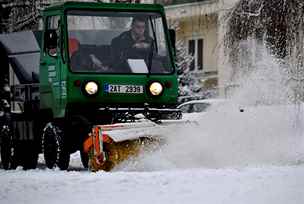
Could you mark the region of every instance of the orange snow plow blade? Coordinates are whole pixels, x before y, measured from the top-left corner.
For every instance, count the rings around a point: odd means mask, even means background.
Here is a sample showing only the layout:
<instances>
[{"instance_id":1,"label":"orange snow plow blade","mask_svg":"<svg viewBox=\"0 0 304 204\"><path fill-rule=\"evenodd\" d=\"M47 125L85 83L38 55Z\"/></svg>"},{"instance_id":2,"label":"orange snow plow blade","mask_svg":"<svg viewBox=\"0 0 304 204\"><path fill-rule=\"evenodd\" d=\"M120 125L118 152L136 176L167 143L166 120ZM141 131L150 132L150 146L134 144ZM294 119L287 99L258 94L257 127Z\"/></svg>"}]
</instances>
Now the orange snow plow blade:
<instances>
[{"instance_id":1,"label":"orange snow plow blade","mask_svg":"<svg viewBox=\"0 0 304 204\"><path fill-rule=\"evenodd\" d=\"M94 126L89 136L85 141L83 145L84 152L88 153L89 161L88 165L90 170L94 172L100 170L109 171L118 164L132 156L137 156L142 149L152 144L159 144L160 140L155 138L147 137L142 137L120 141L115 141L107 134L103 130L103 129L107 130L107 127L100 125L102 126Z\"/></svg>"},{"instance_id":2,"label":"orange snow plow blade","mask_svg":"<svg viewBox=\"0 0 304 204\"><path fill-rule=\"evenodd\" d=\"M138 156L143 151L147 150L152 151L159 148L165 142L167 134L168 136L170 131L167 126L186 124L194 124L190 121L184 121L180 120L178 121L166 121L159 124L151 122L130 123L126 123L107 125L97 125L93 127L88 137L83 144L84 152L88 153L89 159L88 167L92 171L96 171L100 170L109 171L118 164L133 156Z\"/></svg>"}]
</instances>

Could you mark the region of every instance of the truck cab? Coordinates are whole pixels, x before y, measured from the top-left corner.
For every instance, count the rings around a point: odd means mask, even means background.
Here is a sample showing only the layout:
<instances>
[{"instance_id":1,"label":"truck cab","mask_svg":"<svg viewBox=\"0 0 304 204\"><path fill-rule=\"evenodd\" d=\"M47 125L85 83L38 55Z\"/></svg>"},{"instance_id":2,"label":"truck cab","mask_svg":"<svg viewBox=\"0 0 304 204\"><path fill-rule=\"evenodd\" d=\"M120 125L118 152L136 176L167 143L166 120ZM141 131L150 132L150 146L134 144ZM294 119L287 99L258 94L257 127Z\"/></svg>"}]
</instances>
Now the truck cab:
<instances>
[{"instance_id":1,"label":"truck cab","mask_svg":"<svg viewBox=\"0 0 304 204\"><path fill-rule=\"evenodd\" d=\"M41 109L51 110L53 117L58 118L66 117L66 112L84 115L83 110L91 115L97 111L101 115L105 115L112 120L121 119L123 113L127 113L131 116L138 113L142 113L149 117L160 117L163 113L168 114L169 109L172 109L172 113L176 113L175 107L177 102L177 91L178 87L173 50L165 18L163 7L157 5L127 4L92 3L71 2L61 4L45 9L44 14L44 34L43 49L41 49L40 76ZM132 21L136 18L144 19L144 34L149 40L147 49L128 49L119 41L120 45L115 44L115 40L125 33L126 37L132 28ZM158 93L151 92L151 88L158 89ZM96 119L102 123L107 121Z\"/></svg>"}]
</instances>

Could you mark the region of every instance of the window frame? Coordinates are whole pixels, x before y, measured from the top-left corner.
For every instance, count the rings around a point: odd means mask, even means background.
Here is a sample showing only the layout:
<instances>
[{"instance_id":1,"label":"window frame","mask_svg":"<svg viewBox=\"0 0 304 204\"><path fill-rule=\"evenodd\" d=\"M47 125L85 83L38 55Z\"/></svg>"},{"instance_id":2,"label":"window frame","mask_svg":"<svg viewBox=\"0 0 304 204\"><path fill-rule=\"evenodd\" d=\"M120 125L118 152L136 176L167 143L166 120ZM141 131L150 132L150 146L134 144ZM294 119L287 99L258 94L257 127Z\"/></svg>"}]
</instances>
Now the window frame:
<instances>
[{"instance_id":1,"label":"window frame","mask_svg":"<svg viewBox=\"0 0 304 204\"><path fill-rule=\"evenodd\" d=\"M204 38L201 36L197 37L195 37L189 38L187 40L187 48L188 54L191 54L193 57L193 60L190 65L190 71L203 71L204 67ZM192 54L190 51L190 42L194 42L194 51L193 56ZM199 52L199 41L201 41L201 49ZM199 58L199 53L201 58L200 60Z\"/></svg>"}]
</instances>

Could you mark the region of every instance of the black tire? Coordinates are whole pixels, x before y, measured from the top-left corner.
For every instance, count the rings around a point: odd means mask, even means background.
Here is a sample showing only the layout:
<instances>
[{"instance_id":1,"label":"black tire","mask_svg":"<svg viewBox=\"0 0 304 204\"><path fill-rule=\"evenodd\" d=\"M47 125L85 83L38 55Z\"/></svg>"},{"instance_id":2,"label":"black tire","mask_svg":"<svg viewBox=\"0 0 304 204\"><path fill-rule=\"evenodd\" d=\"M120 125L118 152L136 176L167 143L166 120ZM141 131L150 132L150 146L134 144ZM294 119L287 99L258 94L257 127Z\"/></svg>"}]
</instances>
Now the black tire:
<instances>
[{"instance_id":1,"label":"black tire","mask_svg":"<svg viewBox=\"0 0 304 204\"><path fill-rule=\"evenodd\" d=\"M85 153L82 149L80 152L81 161L83 165L84 168L88 168L89 157L87 153Z\"/></svg>"},{"instance_id":2,"label":"black tire","mask_svg":"<svg viewBox=\"0 0 304 204\"><path fill-rule=\"evenodd\" d=\"M42 140L42 151L44 155L45 162L47 167L51 169L54 167L57 159L57 143L54 135L53 128L51 123L48 123L43 131Z\"/></svg>"},{"instance_id":3,"label":"black tire","mask_svg":"<svg viewBox=\"0 0 304 204\"><path fill-rule=\"evenodd\" d=\"M88 135L91 130L91 125L87 118L83 117L85 116L77 115L73 115L75 116L70 117L69 121L71 121L68 130L69 128L69 135L73 135L75 139L75 141L78 141L78 143L74 144L80 152L81 161L83 165L84 168L88 168L88 164L89 160L88 154L83 151L83 144Z\"/></svg>"},{"instance_id":4,"label":"black tire","mask_svg":"<svg viewBox=\"0 0 304 204\"><path fill-rule=\"evenodd\" d=\"M12 151L12 139L10 133L10 131L5 129L2 129L1 132L1 147L0 145L1 151L1 161L3 168L3 169L7 170L11 168L12 156L13 158Z\"/></svg>"},{"instance_id":5,"label":"black tire","mask_svg":"<svg viewBox=\"0 0 304 204\"><path fill-rule=\"evenodd\" d=\"M12 129L7 126L2 126L1 133L0 131L1 143L1 161L3 168L3 169L7 170L12 169L16 169L19 164L19 161L17 157L16 142L17 141L13 140L13 136Z\"/></svg>"},{"instance_id":6,"label":"black tire","mask_svg":"<svg viewBox=\"0 0 304 204\"><path fill-rule=\"evenodd\" d=\"M64 142L64 132L57 126L52 123L48 123L44 129L43 131L42 142L42 149L47 167L51 169L55 166L55 163L61 170L65 170L68 168L70 159L70 155L68 151Z\"/></svg>"},{"instance_id":7,"label":"black tire","mask_svg":"<svg viewBox=\"0 0 304 204\"><path fill-rule=\"evenodd\" d=\"M57 165L60 169L61 170L67 170L69 166L70 158L70 154L66 147L67 146L62 143L59 143L62 145L60 145L61 147L59 151L59 156L57 158Z\"/></svg>"}]
</instances>

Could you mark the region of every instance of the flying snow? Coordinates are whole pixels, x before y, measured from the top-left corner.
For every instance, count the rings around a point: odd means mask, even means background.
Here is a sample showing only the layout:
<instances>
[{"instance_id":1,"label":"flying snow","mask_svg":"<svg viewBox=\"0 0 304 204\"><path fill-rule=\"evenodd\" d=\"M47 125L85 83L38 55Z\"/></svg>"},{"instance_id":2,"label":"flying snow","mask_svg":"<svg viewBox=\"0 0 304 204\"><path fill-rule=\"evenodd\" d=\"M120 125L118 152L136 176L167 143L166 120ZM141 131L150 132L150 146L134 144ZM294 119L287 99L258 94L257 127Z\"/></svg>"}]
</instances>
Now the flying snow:
<instances>
[{"instance_id":1,"label":"flying snow","mask_svg":"<svg viewBox=\"0 0 304 204\"><path fill-rule=\"evenodd\" d=\"M163 133L167 139L167 143L155 152L147 152L138 158L133 158L119 166L116 170L125 170L147 171L173 169L204 168L221 168L274 165L294 165L304 162L304 106L293 97L295 83L291 83L284 64L267 53L265 49L261 49L260 55L256 64L250 64L250 70L246 64L246 71L243 71L234 82L236 87L230 94L226 102L210 108L207 113L196 114L198 124L186 125L181 125Z\"/></svg>"}]
</instances>

